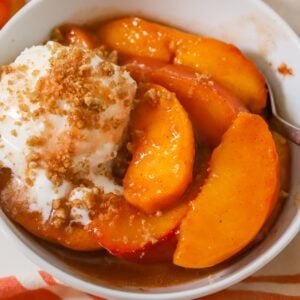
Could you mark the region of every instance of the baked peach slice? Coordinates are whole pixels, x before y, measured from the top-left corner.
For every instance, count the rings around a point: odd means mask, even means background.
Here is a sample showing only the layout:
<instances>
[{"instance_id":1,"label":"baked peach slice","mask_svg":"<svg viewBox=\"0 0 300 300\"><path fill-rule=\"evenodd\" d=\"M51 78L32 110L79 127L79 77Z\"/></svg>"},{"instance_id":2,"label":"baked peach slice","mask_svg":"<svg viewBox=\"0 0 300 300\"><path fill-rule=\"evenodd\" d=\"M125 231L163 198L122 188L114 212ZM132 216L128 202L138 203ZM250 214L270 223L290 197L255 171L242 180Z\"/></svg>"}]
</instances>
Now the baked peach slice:
<instances>
[{"instance_id":1,"label":"baked peach slice","mask_svg":"<svg viewBox=\"0 0 300 300\"><path fill-rule=\"evenodd\" d=\"M56 228L51 222L44 222L40 213L31 211L28 207L28 199L24 185L14 178L8 169L1 169L0 205L6 215L19 224L34 235L51 242L62 245L67 248L79 251L93 251L101 249L101 247L93 237L89 230L80 224L66 224Z\"/></svg>"},{"instance_id":2,"label":"baked peach slice","mask_svg":"<svg viewBox=\"0 0 300 300\"><path fill-rule=\"evenodd\" d=\"M185 201L169 209L151 214L146 213L129 204L122 196L112 195L101 201L98 216L89 225L90 230L100 245L114 255L137 261L147 260L156 261L160 261L165 259L165 255L160 258L157 254L157 248L167 250L170 244L170 248L174 252L174 237L179 226L188 209L188 202Z\"/></svg>"},{"instance_id":3,"label":"baked peach slice","mask_svg":"<svg viewBox=\"0 0 300 300\"><path fill-rule=\"evenodd\" d=\"M249 110L255 113L261 113L266 105L267 92L264 78L257 68L254 63L244 56L238 48L233 45L225 43L221 41L209 38L199 38L199 39L185 43L183 43L177 48L174 61L175 64L181 64L192 67L201 73L208 74L228 90L232 92Z\"/></svg>"},{"instance_id":4,"label":"baked peach slice","mask_svg":"<svg viewBox=\"0 0 300 300\"><path fill-rule=\"evenodd\" d=\"M163 61L170 62L174 52L172 48L173 44L173 35L177 35L177 31L184 39L184 34L174 29L166 27L135 17L128 17L124 18L113 20L101 25L98 30L98 35L101 42L112 50L117 50L122 55L149 57L158 59ZM170 35L171 32L175 34Z\"/></svg>"},{"instance_id":5,"label":"baked peach slice","mask_svg":"<svg viewBox=\"0 0 300 300\"><path fill-rule=\"evenodd\" d=\"M100 27L98 31L98 35L104 44L126 56L137 56L153 58L170 63L181 64L192 67L201 73L209 75L232 93L253 112L260 113L266 104L266 97L267 93L265 85L265 80L253 62L243 55L241 51L233 45L211 38L195 36L172 28L138 18L123 18L108 22Z\"/></svg>"},{"instance_id":6,"label":"baked peach slice","mask_svg":"<svg viewBox=\"0 0 300 300\"><path fill-rule=\"evenodd\" d=\"M192 180L195 151L194 135L192 125L186 112L177 99L175 95L162 87L157 85L148 85L139 90L139 95L140 101L135 108L131 116L131 120L130 129L132 137L132 154L133 156L123 181L124 191L124 195L127 201L138 208L148 213L152 213L159 210L169 207L180 200L180 199Z\"/></svg>"},{"instance_id":7,"label":"baked peach slice","mask_svg":"<svg viewBox=\"0 0 300 300\"><path fill-rule=\"evenodd\" d=\"M78 26L69 24L64 25L54 29L52 33L52 38L56 41L65 45L69 45L86 48L91 49L92 49L96 48L97 44L94 37L91 33L84 29Z\"/></svg>"},{"instance_id":8,"label":"baked peach slice","mask_svg":"<svg viewBox=\"0 0 300 300\"><path fill-rule=\"evenodd\" d=\"M233 94L229 92L208 76L200 74L192 68L180 65L164 64L161 62L147 58L132 58L124 61L123 64L135 80L142 80L154 82L166 88L170 91L175 93L181 103L188 113L194 125L200 134L200 138L212 145L218 145L222 136L229 127L239 112L247 110Z\"/></svg>"},{"instance_id":9,"label":"baked peach slice","mask_svg":"<svg viewBox=\"0 0 300 300\"><path fill-rule=\"evenodd\" d=\"M0 3L0 29L2 28L9 19L10 18L20 9L25 5L25 0L1 0Z\"/></svg>"},{"instance_id":10,"label":"baked peach slice","mask_svg":"<svg viewBox=\"0 0 300 300\"><path fill-rule=\"evenodd\" d=\"M24 0L4 0L4 1L2 0L2 2L8 2L10 6L10 16L12 16L20 10L26 3L26 1Z\"/></svg>"},{"instance_id":11,"label":"baked peach slice","mask_svg":"<svg viewBox=\"0 0 300 300\"><path fill-rule=\"evenodd\" d=\"M273 138L266 123L260 116L241 112L223 137L220 145L214 150L211 158L209 175L198 196L193 200L191 208L181 224L179 238L173 261L177 265L189 268L204 268L213 266L226 260L236 254L252 241L265 223L277 199L280 182L279 175L279 162Z\"/></svg>"},{"instance_id":12,"label":"baked peach slice","mask_svg":"<svg viewBox=\"0 0 300 300\"><path fill-rule=\"evenodd\" d=\"M9 19L10 15L10 13L9 4L7 0L3 1L1 1L0 4L0 28L2 28Z\"/></svg>"}]
</instances>

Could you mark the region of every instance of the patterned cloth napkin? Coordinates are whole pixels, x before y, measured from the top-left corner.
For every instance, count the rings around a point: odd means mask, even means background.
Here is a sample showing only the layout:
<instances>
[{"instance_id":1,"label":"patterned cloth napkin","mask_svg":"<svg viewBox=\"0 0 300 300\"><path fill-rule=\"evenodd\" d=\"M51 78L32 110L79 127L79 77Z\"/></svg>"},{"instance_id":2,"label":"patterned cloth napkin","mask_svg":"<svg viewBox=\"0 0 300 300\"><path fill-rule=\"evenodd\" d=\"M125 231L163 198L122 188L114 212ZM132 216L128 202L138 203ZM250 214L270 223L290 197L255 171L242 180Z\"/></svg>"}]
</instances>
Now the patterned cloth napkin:
<instances>
[{"instance_id":1,"label":"patterned cloth napkin","mask_svg":"<svg viewBox=\"0 0 300 300\"><path fill-rule=\"evenodd\" d=\"M38 269L35 265L30 262L19 252L15 248L0 232L0 299L21 300L60 300L58 299L68 300L103 299L79 291L61 284L50 275L43 271ZM275 260L253 276L225 291L209 296L201 298L205 300L275 300L281 300L300 299L300 234ZM300 33L300 22L298 17L300 12L300 0L267 0L265 1L274 6L291 24L298 33Z\"/></svg>"}]
</instances>

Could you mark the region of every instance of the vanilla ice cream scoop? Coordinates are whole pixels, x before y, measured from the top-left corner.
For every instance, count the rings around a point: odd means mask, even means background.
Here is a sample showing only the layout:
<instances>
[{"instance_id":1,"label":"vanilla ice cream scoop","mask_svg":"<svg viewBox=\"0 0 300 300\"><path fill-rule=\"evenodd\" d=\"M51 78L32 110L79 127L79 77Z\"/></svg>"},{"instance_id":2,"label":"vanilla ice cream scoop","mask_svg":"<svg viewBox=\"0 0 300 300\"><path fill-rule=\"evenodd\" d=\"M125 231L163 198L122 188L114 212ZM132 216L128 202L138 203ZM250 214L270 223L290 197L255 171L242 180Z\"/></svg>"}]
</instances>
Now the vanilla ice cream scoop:
<instances>
[{"instance_id":1,"label":"vanilla ice cream scoop","mask_svg":"<svg viewBox=\"0 0 300 300\"><path fill-rule=\"evenodd\" d=\"M2 67L0 75L0 158L2 167L10 168L14 176L25 184L29 200L29 209L41 212L44 220L48 219L53 205L53 201L74 195L74 188L77 195L86 195L89 191L86 187L94 187L102 189L106 193L122 193L122 188L116 185L111 176L111 162L115 157L123 138L127 126L132 105L136 90L136 83L125 70L101 57L100 52L76 47L68 47L49 41L45 46L37 46L24 50L12 65ZM80 187L84 190L81 194Z\"/></svg>"}]
</instances>

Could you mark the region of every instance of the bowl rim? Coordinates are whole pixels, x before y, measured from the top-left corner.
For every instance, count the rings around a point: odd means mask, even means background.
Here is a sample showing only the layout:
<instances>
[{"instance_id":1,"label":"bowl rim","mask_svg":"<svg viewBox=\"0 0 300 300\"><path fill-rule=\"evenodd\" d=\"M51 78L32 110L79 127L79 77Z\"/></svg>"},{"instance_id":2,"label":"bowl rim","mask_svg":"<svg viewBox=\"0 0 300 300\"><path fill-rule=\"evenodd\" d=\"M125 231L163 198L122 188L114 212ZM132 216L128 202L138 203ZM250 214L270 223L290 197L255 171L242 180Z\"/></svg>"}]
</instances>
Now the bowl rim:
<instances>
[{"instance_id":1,"label":"bowl rim","mask_svg":"<svg viewBox=\"0 0 300 300\"><path fill-rule=\"evenodd\" d=\"M261 254L245 267L235 272L227 277L216 282L213 282L206 286L183 291L157 293L129 292L100 286L78 278L65 272L59 268L52 265L35 252L31 246L27 244L24 238L14 230L13 225L9 224L10 220L5 215L1 209L0 212L0 226L1 230L7 238L17 245L18 250L22 253L31 261L54 276L57 279L61 282L74 287L84 292L106 297L113 297L113 299L152 300L154 296L162 300L177 299L190 299L201 296L205 296L225 289L237 283L250 276L268 263L288 245L300 230L300 218L298 217L278 240L266 251Z\"/></svg>"},{"instance_id":2,"label":"bowl rim","mask_svg":"<svg viewBox=\"0 0 300 300\"><path fill-rule=\"evenodd\" d=\"M130 292L109 288L94 284L66 273L61 269L52 265L35 252L31 246L27 244L25 240L13 227L13 226L0 208L0 229L7 239L11 240L17 246L18 250L22 253L31 261L51 274L60 281L84 292L101 296L117 299L129 299L136 300L157 298L162 300L173 299L190 299L201 296L205 296L225 289L241 281L254 273L263 267L268 263L284 249L300 231L300 215L297 215L293 221L286 230L274 244L266 251L262 253L251 262L241 269L226 277L203 287L189 289L184 291L151 293L137 292ZM284 29L289 38L293 41L298 48L300 54L300 40L298 36L284 20L266 3L261 0L252 0L254 4L259 6L271 16L278 21L280 27ZM28 12L35 6L47 0L35 0L28 3L3 27L2 31L6 31L9 27L13 26L17 19Z\"/></svg>"}]
</instances>

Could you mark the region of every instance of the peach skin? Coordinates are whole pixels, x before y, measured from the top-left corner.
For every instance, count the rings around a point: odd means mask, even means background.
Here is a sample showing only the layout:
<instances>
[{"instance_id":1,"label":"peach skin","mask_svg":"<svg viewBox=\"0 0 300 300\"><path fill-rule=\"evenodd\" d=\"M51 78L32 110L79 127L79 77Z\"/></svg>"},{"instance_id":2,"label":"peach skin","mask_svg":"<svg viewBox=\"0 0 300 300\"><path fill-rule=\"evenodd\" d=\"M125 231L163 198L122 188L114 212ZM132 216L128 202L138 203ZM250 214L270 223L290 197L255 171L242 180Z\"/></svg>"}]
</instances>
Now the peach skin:
<instances>
[{"instance_id":1,"label":"peach skin","mask_svg":"<svg viewBox=\"0 0 300 300\"><path fill-rule=\"evenodd\" d=\"M175 232L188 209L188 203L185 201L167 210L158 212L153 214L147 214L130 205L122 196L112 196L101 202L98 216L90 223L89 227L94 237L100 245L114 255L120 256L132 260L140 260L140 256L156 247L162 247L161 243L166 240L172 242ZM152 260L156 258L152 256Z\"/></svg>"},{"instance_id":2,"label":"peach skin","mask_svg":"<svg viewBox=\"0 0 300 300\"><path fill-rule=\"evenodd\" d=\"M259 116L247 113L240 113L232 125L224 135L221 143L213 152L210 163L209 175L198 196L193 200L191 208L182 222L180 229L179 239L173 260L176 265L189 268L205 268L213 266L226 260L235 255L252 241L263 226L271 211L277 198L280 183L279 174L279 161L273 138L264 120Z\"/></svg>"},{"instance_id":3,"label":"peach skin","mask_svg":"<svg viewBox=\"0 0 300 300\"><path fill-rule=\"evenodd\" d=\"M132 153L133 157L130 163L123 182L124 190L124 195L127 201L133 205L146 212L151 213L168 207L179 201L181 197L191 182L192 178L195 152L194 134L191 123L187 114L173 93L170 92L160 86L154 85L149 85L140 90L140 101L137 105L132 114L130 128L133 142Z\"/></svg>"},{"instance_id":4,"label":"peach skin","mask_svg":"<svg viewBox=\"0 0 300 300\"><path fill-rule=\"evenodd\" d=\"M166 262L172 262L173 257L176 247L178 241L177 238L178 228L176 228L158 241L158 242L152 245L147 246L142 249L139 249L128 254L123 255L122 258L132 262L143 264L148 264Z\"/></svg>"}]
</instances>

